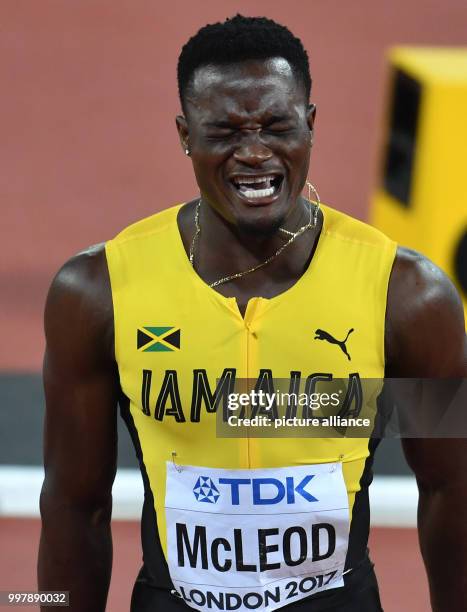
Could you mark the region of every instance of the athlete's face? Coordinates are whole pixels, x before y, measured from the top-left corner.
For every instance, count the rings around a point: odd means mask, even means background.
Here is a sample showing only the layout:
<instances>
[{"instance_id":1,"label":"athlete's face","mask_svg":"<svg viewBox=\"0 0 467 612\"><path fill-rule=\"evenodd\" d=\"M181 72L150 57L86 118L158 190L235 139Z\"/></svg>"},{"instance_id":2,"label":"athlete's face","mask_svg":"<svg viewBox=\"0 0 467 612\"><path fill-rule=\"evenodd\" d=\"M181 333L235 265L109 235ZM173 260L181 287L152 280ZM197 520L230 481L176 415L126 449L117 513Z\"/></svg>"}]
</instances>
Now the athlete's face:
<instances>
[{"instance_id":1,"label":"athlete's face","mask_svg":"<svg viewBox=\"0 0 467 612\"><path fill-rule=\"evenodd\" d=\"M271 60L249 61L227 66L205 66L197 70L186 98L186 117L177 117L177 125L183 149L189 148L195 174L202 198L229 222L246 229L267 232L277 229L297 203L307 177L311 145L310 136L316 107L308 104L302 84L294 75L288 62L280 57Z\"/></svg>"}]
</instances>

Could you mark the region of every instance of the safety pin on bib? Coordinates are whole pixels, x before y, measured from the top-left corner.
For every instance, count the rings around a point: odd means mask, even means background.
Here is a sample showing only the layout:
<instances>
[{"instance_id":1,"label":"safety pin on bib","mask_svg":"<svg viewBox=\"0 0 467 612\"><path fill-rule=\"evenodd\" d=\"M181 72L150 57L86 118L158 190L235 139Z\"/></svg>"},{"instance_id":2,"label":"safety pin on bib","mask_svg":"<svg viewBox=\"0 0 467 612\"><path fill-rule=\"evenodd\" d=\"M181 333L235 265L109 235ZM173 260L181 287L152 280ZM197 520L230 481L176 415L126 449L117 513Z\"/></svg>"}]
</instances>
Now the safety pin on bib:
<instances>
[{"instance_id":1,"label":"safety pin on bib","mask_svg":"<svg viewBox=\"0 0 467 612\"><path fill-rule=\"evenodd\" d=\"M344 458L344 454L339 454L338 458L337 463L333 463L330 470L330 473L332 473L336 471L339 462L341 464Z\"/></svg>"},{"instance_id":2,"label":"safety pin on bib","mask_svg":"<svg viewBox=\"0 0 467 612\"><path fill-rule=\"evenodd\" d=\"M177 472L181 473L182 471L182 467L176 464L175 457L177 457L177 455L176 451L172 451L172 461L174 466L177 471Z\"/></svg>"}]
</instances>

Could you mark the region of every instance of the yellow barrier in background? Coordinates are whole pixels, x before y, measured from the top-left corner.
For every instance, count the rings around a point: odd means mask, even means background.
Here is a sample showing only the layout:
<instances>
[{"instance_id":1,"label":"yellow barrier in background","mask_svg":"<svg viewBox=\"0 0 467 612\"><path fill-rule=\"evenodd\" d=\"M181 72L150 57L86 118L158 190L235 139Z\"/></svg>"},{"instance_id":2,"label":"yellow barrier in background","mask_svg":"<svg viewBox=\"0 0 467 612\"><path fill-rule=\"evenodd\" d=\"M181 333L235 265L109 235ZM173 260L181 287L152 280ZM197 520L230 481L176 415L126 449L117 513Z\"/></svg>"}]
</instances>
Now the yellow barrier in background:
<instances>
[{"instance_id":1,"label":"yellow barrier in background","mask_svg":"<svg viewBox=\"0 0 467 612\"><path fill-rule=\"evenodd\" d=\"M467 315L467 48L438 48L398 47L390 51L391 76L384 132L381 170L371 209L371 222L402 245L421 251L447 272L461 292Z\"/></svg>"}]
</instances>

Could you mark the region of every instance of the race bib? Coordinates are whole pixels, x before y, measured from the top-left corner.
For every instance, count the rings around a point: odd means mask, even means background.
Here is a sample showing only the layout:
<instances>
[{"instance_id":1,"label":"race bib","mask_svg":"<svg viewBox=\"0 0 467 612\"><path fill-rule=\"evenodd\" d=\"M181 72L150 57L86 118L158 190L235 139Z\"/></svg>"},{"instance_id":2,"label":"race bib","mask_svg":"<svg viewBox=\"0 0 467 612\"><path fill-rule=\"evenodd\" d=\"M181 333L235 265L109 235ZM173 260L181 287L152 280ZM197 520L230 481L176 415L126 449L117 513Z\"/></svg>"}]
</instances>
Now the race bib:
<instances>
[{"instance_id":1,"label":"race bib","mask_svg":"<svg viewBox=\"0 0 467 612\"><path fill-rule=\"evenodd\" d=\"M167 461L166 506L168 562L171 578L178 594L192 608L203 611L232 610L243 612L254 610L274 610L324 590L343 586L343 573L348 544L349 524L348 498L340 462L305 466L259 469L222 469L192 466L177 466Z\"/></svg>"}]
</instances>

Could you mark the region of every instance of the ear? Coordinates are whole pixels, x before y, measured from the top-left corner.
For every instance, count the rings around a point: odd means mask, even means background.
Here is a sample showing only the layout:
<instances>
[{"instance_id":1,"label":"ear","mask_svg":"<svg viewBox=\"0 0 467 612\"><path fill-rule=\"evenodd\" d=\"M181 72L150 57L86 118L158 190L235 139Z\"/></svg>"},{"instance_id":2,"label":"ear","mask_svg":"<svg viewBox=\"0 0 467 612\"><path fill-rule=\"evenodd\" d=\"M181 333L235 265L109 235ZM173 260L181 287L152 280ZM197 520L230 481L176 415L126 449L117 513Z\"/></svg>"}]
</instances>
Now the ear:
<instances>
[{"instance_id":1,"label":"ear","mask_svg":"<svg viewBox=\"0 0 467 612\"><path fill-rule=\"evenodd\" d=\"M178 115L176 118L176 125L179 136L180 141L184 154L189 148L189 134L188 125L186 120L184 116Z\"/></svg>"},{"instance_id":2,"label":"ear","mask_svg":"<svg viewBox=\"0 0 467 612\"><path fill-rule=\"evenodd\" d=\"M314 125L316 113L316 105L311 103L310 103L307 108L307 121L310 131L312 131Z\"/></svg>"}]
</instances>

